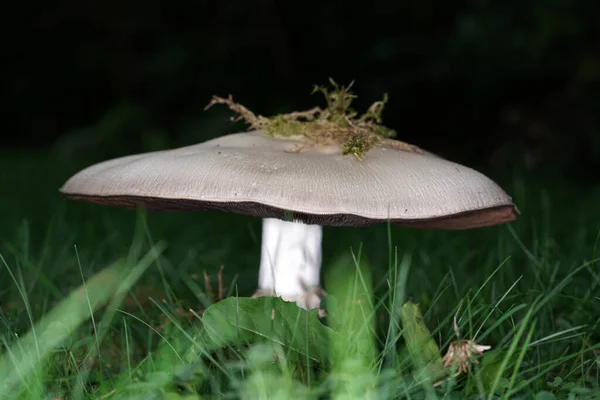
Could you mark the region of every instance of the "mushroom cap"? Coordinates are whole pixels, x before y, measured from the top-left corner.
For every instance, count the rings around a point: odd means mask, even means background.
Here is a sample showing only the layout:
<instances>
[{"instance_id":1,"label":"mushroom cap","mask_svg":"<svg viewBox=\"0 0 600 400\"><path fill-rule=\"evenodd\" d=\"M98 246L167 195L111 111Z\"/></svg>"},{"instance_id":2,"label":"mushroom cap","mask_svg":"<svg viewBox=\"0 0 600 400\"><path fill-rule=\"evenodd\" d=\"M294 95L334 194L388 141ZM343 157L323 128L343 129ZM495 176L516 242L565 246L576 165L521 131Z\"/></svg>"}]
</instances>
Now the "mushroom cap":
<instances>
[{"instance_id":1,"label":"mushroom cap","mask_svg":"<svg viewBox=\"0 0 600 400\"><path fill-rule=\"evenodd\" d=\"M514 220L518 215L518 211L509 196L489 178L474 170L427 153L421 154L383 146L373 147L361 161L350 155L341 155L340 145L310 145L298 137L284 139L272 137L260 131L253 131L224 136L198 144L176 149L126 156L92 165L71 177L59 191L68 198L131 208L143 207L151 210L184 211L214 209L270 218L288 218L310 224L342 226L360 226L389 221L399 225L445 229L463 229L500 224Z\"/></svg>"}]
</instances>

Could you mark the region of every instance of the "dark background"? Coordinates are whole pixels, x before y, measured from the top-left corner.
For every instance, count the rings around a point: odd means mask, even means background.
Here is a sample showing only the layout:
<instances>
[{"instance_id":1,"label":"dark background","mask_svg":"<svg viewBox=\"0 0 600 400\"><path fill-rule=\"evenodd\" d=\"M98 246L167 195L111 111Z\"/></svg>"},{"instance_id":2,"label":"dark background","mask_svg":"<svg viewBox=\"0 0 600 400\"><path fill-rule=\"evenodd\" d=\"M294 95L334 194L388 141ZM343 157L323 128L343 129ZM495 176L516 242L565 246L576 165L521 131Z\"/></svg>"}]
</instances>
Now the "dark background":
<instances>
[{"instance_id":1,"label":"dark background","mask_svg":"<svg viewBox=\"0 0 600 400\"><path fill-rule=\"evenodd\" d=\"M597 180L600 167L600 3L596 0L504 0L442 1L420 0L353 2L305 0L301 2L233 0L153 2L147 1L71 1L38 2L14 2L3 17L3 60L4 128L0 146L5 149L46 150L65 160L72 156L88 157L90 162L130 153L185 145L244 128L230 123L226 109L202 110L213 94L233 94L236 100L265 115L322 105L321 98L309 95L314 84L325 84L330 76L344 84L356 79L357 109L361 110L387 92L392 96L384 115L385 124L397 130L400 138L452 159L499 172L525 169L548 171L583 180Z\"/></svg>"}]
</instances>

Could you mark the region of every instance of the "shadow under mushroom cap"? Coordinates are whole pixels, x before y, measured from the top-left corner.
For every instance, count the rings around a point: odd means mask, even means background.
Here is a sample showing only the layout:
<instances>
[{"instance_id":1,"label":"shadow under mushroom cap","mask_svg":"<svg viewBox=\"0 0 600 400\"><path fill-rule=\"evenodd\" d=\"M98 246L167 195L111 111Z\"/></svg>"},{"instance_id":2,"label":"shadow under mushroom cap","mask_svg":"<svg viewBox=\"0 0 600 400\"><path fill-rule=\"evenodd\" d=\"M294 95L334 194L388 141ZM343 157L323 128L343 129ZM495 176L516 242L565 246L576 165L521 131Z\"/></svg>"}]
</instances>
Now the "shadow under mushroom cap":
<instances>
[{"instance_id":1,"label":"shadow under mushroom cap","mask_svg":"<svg viewBox=\"0 0 600 400\"><path fill-rule=\"evenodd\" d=\"M372 148L360 162L354 157L341 155L337 145L315 146L306 144L299 138L274 138L258 131L228 135L199 144L176 149L128 156L107 161L89 167L72 176L59 191L68 198L131 208L144 207L152 210L183 211L214 209L263 217L283 218L289 211L295 220L318 225L359 226L388 221L400 225L446 229L464 229L510 222L519 215L510 197L491 180L473 169L445 160L428 153L422 154L383 146Z\"/></svg>"}]
</instances>

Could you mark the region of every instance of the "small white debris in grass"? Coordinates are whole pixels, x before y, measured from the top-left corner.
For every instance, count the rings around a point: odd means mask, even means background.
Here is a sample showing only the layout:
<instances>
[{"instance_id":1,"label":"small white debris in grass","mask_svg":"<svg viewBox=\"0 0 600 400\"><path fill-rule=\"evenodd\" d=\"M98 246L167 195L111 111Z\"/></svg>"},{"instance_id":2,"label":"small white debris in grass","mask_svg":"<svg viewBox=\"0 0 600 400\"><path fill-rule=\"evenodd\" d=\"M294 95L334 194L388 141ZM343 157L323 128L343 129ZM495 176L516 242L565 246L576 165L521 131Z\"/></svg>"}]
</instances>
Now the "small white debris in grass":
<instances>
[{"instance_id":1,"label":"small white debris in grass","mask_svg":"<svg viewBox=\"0 0 600 400\"><path fill-rule=\"evenodd\" d=\"M475 357L476 355L480 355L484 352L491 349L491 346L478 344L473 340L460 339L460 332L458 328L457 319L462 303L462 300L454 316L453 327L457 340L451 343L446 354L443 358L443 363L444 367L450 367L455 364L457 365L457 374L466 373L471 365L479 362Z\"/></svg>"},{"instance_id":2,"label":"small white debris in grass","mask_svg":"<svg viewBox=\"0 0 600 400\"><path fill-rule=\"evenodd\" d=\"M491 346L487 345L481 345L477 344L472 340L458 340L451 343L447 352L443 358L443 362L444 367L450 367L456 363L458 373L466 373L471 364L479 362L473 356L483 354L483 352L491 349Z\"/></svg>"}]
</instances>

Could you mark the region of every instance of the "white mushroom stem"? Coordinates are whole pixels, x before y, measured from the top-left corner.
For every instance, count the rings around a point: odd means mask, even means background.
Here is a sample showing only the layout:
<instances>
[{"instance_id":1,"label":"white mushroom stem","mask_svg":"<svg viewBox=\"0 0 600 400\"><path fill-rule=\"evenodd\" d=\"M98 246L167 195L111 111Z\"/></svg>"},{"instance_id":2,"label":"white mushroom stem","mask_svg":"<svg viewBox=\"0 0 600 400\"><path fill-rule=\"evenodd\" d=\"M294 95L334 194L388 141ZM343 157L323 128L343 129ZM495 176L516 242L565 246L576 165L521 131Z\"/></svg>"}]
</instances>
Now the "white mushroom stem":
<instances>
[{"instance_id":1,"label":"white mushroom stem","mask_svg":"<svg viewBox=\"0 0 600 400\"><path fill-rule=\"evenodd\" d=\"M297 222L289 222L277 219L265 218L263 222L262 242L258 289L255 296L270 295L281 297L287 301L294 301L301 307L307 309L318 308L324 294L319 285L320 279L322 228L318 225L308 225Z\"/></svg>"}]
</instances>

